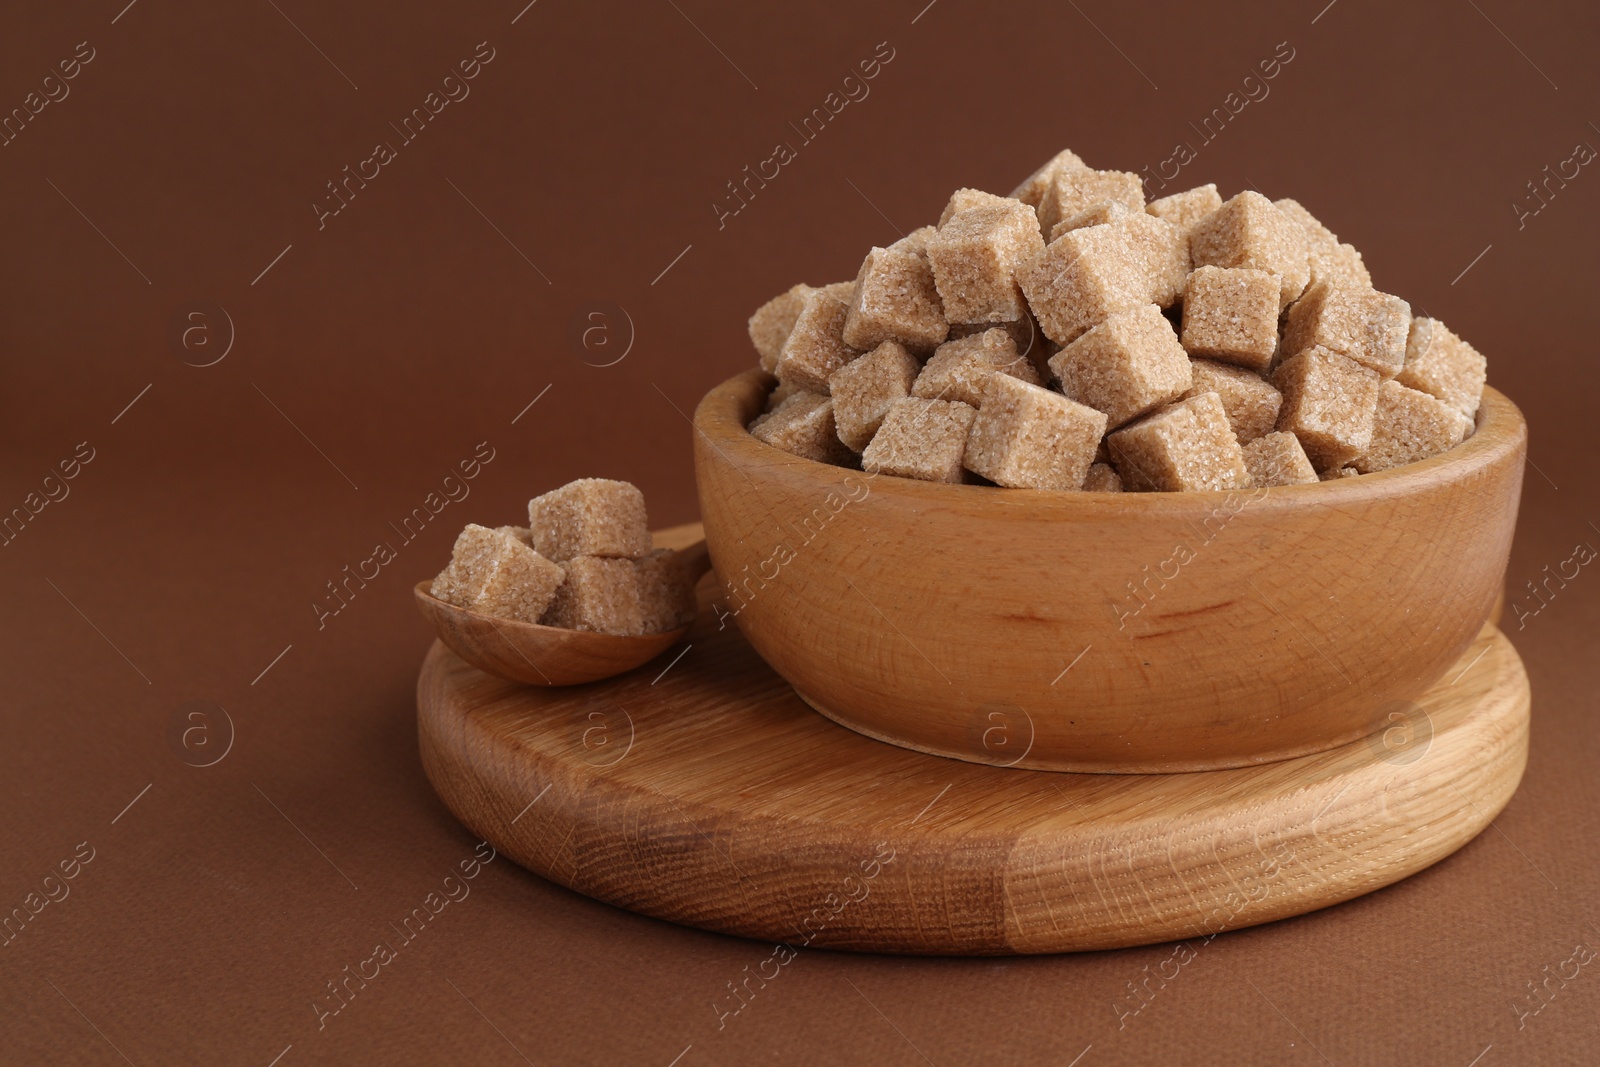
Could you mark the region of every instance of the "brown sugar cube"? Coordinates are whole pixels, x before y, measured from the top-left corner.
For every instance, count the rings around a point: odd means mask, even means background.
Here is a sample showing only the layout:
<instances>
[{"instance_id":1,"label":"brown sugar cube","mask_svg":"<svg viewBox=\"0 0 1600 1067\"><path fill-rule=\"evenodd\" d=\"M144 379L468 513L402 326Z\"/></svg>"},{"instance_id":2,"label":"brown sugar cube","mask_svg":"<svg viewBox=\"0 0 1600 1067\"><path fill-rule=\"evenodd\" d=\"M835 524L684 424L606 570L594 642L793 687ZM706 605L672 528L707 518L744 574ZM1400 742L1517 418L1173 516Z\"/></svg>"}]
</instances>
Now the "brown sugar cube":
<instances>
[{"instance_id":1,"label":"brown sugar cube","mask_svg":"<svg viewBox=\"0 0 1600 1067\"><path fill-rule=\"evenodd\" d=\"M565 561L560 565L565 577L540 621L542 625L620 635L638 635L644 632L637 560L579 556Z\"/></svg>"},{"instance_id":2,"label":"brown sugar cube","mask_svg":"<svg viewBox=\"0 0 1600 1067\"><path fill-rule=\"evenodd\" d=\"M953 215L928 243L927 255L947 320L965 323L1019 320L1027 309L1017 281L1017 269L1044 250L1033 209L1017 201L1006 200L999 204L972 208Z\"/></svg>"},{"instance_id":3,"label":"brown sugar cube","mask_svg":"<svg viewBox=\"0 0 1600 1067\"><path fill-rule=\"evenodd\" d=\"M775 410L754 420L749 427L752 436L773 447L819 463L848 464L852 455L838 437L832 398L805 391L791 396Z\"/></svg>"},{"instance_id":4,"label":"brown sugar cube","mask_svg":"<svg viewBox=\"0 0 1600 1067\"><path fill-rule=\"evenodd\" d=\"M1208 184L1151 201L1146 206L1146 212L1173 223L1186 233L1195 224L1221 207L1222 201L1215 184Z\"/></svg>"},{"instance_id":5,"label":"brown sugar cube","mask_svg":"<svg viewBox=\"0 0 1600 1067\"><path fill-rule=\"evenodd\" d=\"M757 427L767 421L770 415L782 406L783 402L795 395L808 392L791 383L779 382L769 394L762 413L758 415L748 424L747 429L753 433Z\"/></svg>"},{"instance_id":6,"label":"brown sugar cube","mask_svg":"<svg viewBox=\"0 0 1600 1067\"><path fill-rule=\"evenodd\" d=\"M430 592L438 599L484 614L536 624L551 601L563 579L561 567L540 555L515 535L469 524L456 539L451 562L430 586Z\"/></svg>"},{"instance_id":7,"label":"brown sugar cube","mask_svg":"<svg viewBox=\"0 0 1600 1067\"><path fill-rule=\"evenodd\" d=\"M947 342L939 348L922 368L913 385L912 395L920 398L956 401L975 407L980 403L984 381L990 374L997 371L1033 385L1042 385L1042 379L1031 361L1019 355L1012 337L1002 328L995 327L978 334Z\"/></svg>"},{"instance_id":8,"label":"brown sugar cube","mask_svg":"<svg viewBox=\"0 0 1600 1067\"><path fill-rule=\"evenodd\" d=\"M513 537L530 548L533 548L532 531L529 527L509 526L496 527L494 532Z\"/></svg>"},{"instance_id":9,"label":"brown sugar cube","mask_svg":"<svg viewBox=\"0 0 1600 1067\"><path fill-rule=\"evenodd\" d=\"M850 303L836 294L841 290L833 287L826 287L806 293L793 328L782 347L773 373L782 381L790 382L810 392L826 394L827 381L832 372L860 354L843 340L843 331L851 309Z\"/></svg>"},{"instance_id":10,"label":"brown sugar cube","mask_svg":"<svg viewBox=\"0 0 1600 1067\"><path fill-rule=\"evenodd\" d=\"M1135 491L1185 491L1247 488L1250 483L1241 448L1231 429L1220 398L1212 392L1176 402L1108 436L1107 444L1127 490Z\"/></svg>"},{"instance_id":11,"label":"brown sugar cube","mask_svg":"<svg viewBox=\"0 0 1600 1067\"><path fill-rule=\"evenodd\" d=\"M1319 478L1297 437L1290 432L1271 432L1244 445L1242 450L1246 466L1250 473L1252 486L1263 488L1299 484L1317 483Z\"/></svg>"},{"instance_id":12,"label":"brown sugar cube","mask_svg":"<svg viewBox=\"0 0 1600 1067\"><path fill-rule=\"evenodd\" d=\"M1274 206L1300 226L1305 236L1308 250L1309 284L1314 285L1321 281L1340 286L1356 288L1372 288L1371 278L1359 252L1351 245L1344 243L1297 201L1290 199L1274 200Z\"/></svg>"},{"instance_id":13,"label":"brown sugar cube","mask_svg":"<svg viewBox=\"0 0 1600 1067\"><path fill-rule=\"evenodd\" d=\"M748 423L746 429L753 435L762 426L792 398L798 396L815 397L819 395L800 388L792 384L780 381L769 395L764 409Z\"/></svg>"},{"instance_id":14,"label":"brown sugar cube","mask_svg":"<svg viewBox=\"0 0 1600 1067\"><path fill-rule=\"evenodd\" d=\"M1386 381L1380 384L1370 443L1364 453L1354 459L1352 465L1361 473L1370 473L1418 461L1448 450L1465 440L1472 421L1459 410L1432 396L1393 381Z\"/></svg>"},{"instance_id":15,"label":"brown sugar cube","mask_svg":"<svg viewBox=\"0 0 1600 1067\"><path fill-rule=\"evenodd\" d=\"M791 396L805 391L793 383L779 381L769 394L765 405L764 412L769 413L775 409Z\"/></svg>"},{"instance_id":16,"label":"brown sugar cube","mask_svg":"<svg viewBox=\"0 0 1600 1067\"><path fill-rule=\"evenodd\" d=\"M888 246L891 251L904 252L911 252L925 256L928 243L937 232L937 228L933 226L925 226L913 231Z\"/></svg>"},{"instance_id":17,"label":"brown sugar cube","mask_svg":"<svg viewBox=\"0 0 1600 1067\"><path fill-rule=\"evenodd\" d=\"M1164 307L1177 302L1190 269L1189 252L1181 231L1172 224L1141 211L1130 211L1108 223L1075 229L1063 234L1018 274L1031 308L1047 336L1058 344L1068 344L1085 330L1120 311L1151 302Z\"/></svg>"},{"instance_id":18,"label":"brown sugar cube","mask_svg":"<svg viewBox=\"0 0 1600 1067\"><path fill-rule=\"evenodd\" d=\"M1240 367L1201 359L1191 360L1191 386L1185 397L1213 391L1219 395L1236 436L1243 446L1273 431L1276 425L1283 397L1272 384L1253 372Z\"/></svg>"},{"instance_id":19,"label":"brown sugar cube","mask_svg":"<svg viewBox=\"0 0 1600 1067\"><path fill-rule=\"evenodd\" d=\"M835 371L829 380L836 431L841 442L855 452L861 452L872 439L892 403L911 394L912 387L922 369L920 364L901 344L886 340L871 352Z\"/></svg>"},{"instance_id":20,"label":"brown sugar cube","mask_svg":"<svg viewBox=\"0 0 1600 1067\"><path fill-rule=\"evenodd\" d=\"M1182 345L1191 355L1204 356L1260 371L1268 369L1277 346L1280 286L1277 277L1265 271L1246 268L1222 268L1208 265L1199 267L1188 275L1182 310Z\"/></svg>"},{"instance_id":21,"label":"brown sugar cube","mask_svg":"<svg viewBox=\"0 0 1600 1067\"><path fill-rule=\"evenodd\" d=\"M1102 171L1083 169L1057 169L1037 209L1041 231L1051 232L1057 224L1103 201L1112 200L1120 201L1132 211L1143 212L1145 203L1143 182L1138 175L1130 172Z\"/></svg>"},{"instance_id":22,"label":"brown sugar cube","mask_svg":"<svg viewBox=\"0 0 1600 1067\"><path fill-rule=\"evenodd\" d=\"M1083 492L1123 492L1123 484L1120 476L1112 466L1105 462L1095 462L1089 468L1084 479Z\"/></svg>"},{"instance_id":23,"label":"brown sugar cube","mask_svg":"<svg viewBox=\"0 0 1600 1067\"><path fill-rule=\"evenodd\" d=\"M895 340L914 350L929 351L945 339L948 328L932 271L925 256L915 252L873 248L864 259L857 278L854 299L850 306L840 335L846 345L855 350L872 349L885 340Z\"/></svg>"},{"instance_id":24,"label":"brown sugar cube","mask_svg":"<svg viewBox=\"0 0 1600 1067\"><path fill-rule=\"evenodd\" d=\"M1319 475L1320 481L1329 481L1359 476L1360 472L1356 468L1347 466L1335 469L1331 469Z\"/></svg>"},{"instance_id":25,"label":"brown sugar cube","mask_svg":"<svg viewBox=\"0 0 1600 1067\"><path fill-rule=\"evenodd\" d=\"M972 188L962 188L955 191L940 216L938 227L943 227L953 215L972 208L988 206L1005 206L1017 201L1014 197L1003 197Z\"/></svg>"},{"instance_id":26,"label":"brown sugar cube","mask_svg":"<svg viewBox=\"0 0 1600 1067\"><path fill-rule=\"evenodd\" d=\"M475 594L467 607L481 613L523 622L537 623L548 606L561 582L560 567L513 538L508 540L504 550L494 561L492 567L483 574L481 584L475 583Z\"/></svg>"},{"instance_id":27,"label":"brown sugar cube","mask_svg":"<svg viewBox=\"0 0 1600 1067\"><path fill-rule=\"evenodd\" d=\"M1249 189L1236 195L1211 214L1193 225L1189 233L1190 250L1195 267L1209 265L1230 268L1251 268L1269 271L1278 277L1280 284L1280 311L1299 297L1309 282L1309 265L1305 237L1300 226L1281 212L1262 194Z\"/></svg>"},{"instance_id":28,"label":"brown sugar cube","mask_svg":"<svg viewBox=\"0 0 1600 1067\"><path fill-rule=\"evenodd\" d=\"M766 315L763 332L764 338L776 342L776 348L761 349L760 368L770 373L776 373L778 358L804 303L804 298L808 293L821 292L849 304L854 300L855 282L851 281L819 287L814 287L801 283L762 307L752 319L752 336L754 340L756 317ZM799 387L791 383L780 383L768 403L767 410L771 410L787 395ZM785 321L777 316L784 313L783 302L792 295L796 298L793 305L794 315Z\"/></svg>"},{"instance_id":29,"label":"brown sugar cube","mask_svg":"<svg viewBox=\"0 0 1600 1067\"><path fill-rule=\"evenodd\" d=\"M1111 222L1128 213L1129 209L1121 200L1106 200L1091 206L1055 224L1049 236L1049 240L1054 240L1062 234L1071 230Z\"/></svg>"},{"instance_id":30,"label":"brown sugar cube","mask_svg":"<svg viewBox=\"0 0 1600 1067\"><path fill-rule=\"evenodd\" d=\"M1029 305L1043 332L1052 341L1063 346L1116 313L1148 302L1149 280L1142 265L1135 260L1125 236L1113 223L1071 230L1056 240L1018 272L1018 278Z\"/></svg>"},{"instance_id":31,"label":"brown sugar cube","mask_svg":"<svg viewBox=\"0 0 1600 1067\"><path fill-rule=\"evenodd\" d=\"M868 472L939 482L955 483L963 480L963 461L969 432L977 413L971 406L958 402L908 397L893 404L879 429L862 455L862 469Z\"/></svg>"},{"instance_id":32,"label":"brown sugar cube","mask_svg":"<svg viewBox=\"0 0 1600 1067\"><path fill-rule=\"evenodd\" d=\"M475 582L491 564L495 555L503 549L501 530L494 530L475 524L467 524L454 543L451 560L431 583L430 594L437 599L462 607L470 606Z\"/></svg>"},{"instance_id":33,"label":"brown sugar cube","mask_svg":"<svg viewBox=\"0 0 1600 1067\"><path fill-rule=\"evenodd\" d=\"M1112 223L1112 228L1122 236L1132 259L1143 273L1146 285L1144 292L1145 299L1164 308L1173 306L1182 295L1192 266L1188 243L1182 230L1174 224L1143 212L1132 212Z\"/></svg>"},{"instance_id":34,"label":"brown sugar cube","mask_svg":"<svg viewBox=\"0 0 1600 1067\"><path fill-rule=\"evenodd\" d=\"M1087 166L1076 154L1069 150L1063 150L1034 172L1009 195L1013 198L1020 200L1037 209L1041 203L1052 181L1057 173L1064 170L1087 170Z\"/></svg>"},{"instance_id":35,"label":"brown sugar cube","mask_svg":"<svg viewBox=\"0 0 1600 1067\"><path fill-rule=\"evenodd\" d=\"M1407 387L1427 393L1459 410L1470 419L1475 416L1486 380L1486 358L1453 333L1440 320L1418 317L1412 321L1406 346L1404 366L1394 380Z\"/></svg>"},{"instance_id":36,"label":"brown sugar cube","mask_svg":"<svg viewBox=\"0 0 1600 1067\"><path fill-rule=\"evenodd\" d=\"M748 333L758 353L761 368L770 373L775 369L780 352L791 331L800 312L805 296L813 288L801 282L763 305L748 320Z\"/></svg>"},{"instance_id":37,"label":"brown sugar cube","mask_svg":"<svg viewBox=\"0 0 1600 1067\"><path fill-rule=\"evenodd\" d=\"M1284 326L1281 358L1286 359L1318 345L1376 371L1383 378L1393 378L1403 367L1412 317L1407 301L1369 289L1341 288L1318 282L1290 309Z\"/></svg>"},{"instance_id":38,"label":"brown sugar cube","mask_svg":"<svg viewBox=\"0 0 1600 1067\"><path fill-rule=\"evenodd\" d=\"M1005 374L991 373L986 380L978 412L969 432L964 461L966 468L1000 485L1011 488L1080 490L1106 426L1106 415L1055 392L1019 381Z\"/></svg>"},{"instance_id":39,"label":"brown sugar cube","mask_svg":"<svg viewBox=\"0 0 1600 1067\"><path fill-rule=\"evenodd\" d=\"M650 550L651 542L643 494L628 482L593 478L577 480L531 500L528 506L534 548L547 559L559 563L577 555L637 558Z\"/></svg>"},{"instance_id":40,"label":"brown sugar cube","mask_svg":"<svg viewBox=\"0 0 1600 1067\"><path fill-rule=\"evenodd\" d=\"M1041 384L1048 374L1047 359L1054 351L1030 313L1026 312L1017 320L991 323L952 324L949 340L953 341L985 332L996 327L1002 329L1011 337L1019 355L1028 359L1039 373Z\"/></svg>"},{"instance_id":41,"label":"brown sugar cube","mask_svg":"<svg viewBox=\"0 0 1600 1067\"><path fill-rule=\"evenodd\" d=\"M635 561L641 620L641 632L646 634L663 632L691 623L697 612L693 583L679 553L669 549L657 549Z\"/></svg>"},{"instance_id":42,"label":"brown sugar cube","mask_svg":"<svg viewBox=\"0 0 1600 1067\"><path fill-rule=\"evenodd\" d=\"M1190 362L1167 320L1155 304L1148 304L1115 314L1068 345L1048 362L1051 370L1060 381L1065 396L1105 413L1112 428L1182 396L1191 384Z\"/></svg>"},{"instance_id":43,"label":"brown sugar cube","mask_svg":"<svg viewBox=\"0 0 1600 1067\"><path fill-rule=\"evenodd\" d=\"M1276 428L1296 434L1315 468L1321 471L1342 467L1367 450L1371 441L1380 379L1376 372L1330 350L1317 346L1286 360L1275 369L1271 381L1284 396Z\"/></svg>"}]
</instances>

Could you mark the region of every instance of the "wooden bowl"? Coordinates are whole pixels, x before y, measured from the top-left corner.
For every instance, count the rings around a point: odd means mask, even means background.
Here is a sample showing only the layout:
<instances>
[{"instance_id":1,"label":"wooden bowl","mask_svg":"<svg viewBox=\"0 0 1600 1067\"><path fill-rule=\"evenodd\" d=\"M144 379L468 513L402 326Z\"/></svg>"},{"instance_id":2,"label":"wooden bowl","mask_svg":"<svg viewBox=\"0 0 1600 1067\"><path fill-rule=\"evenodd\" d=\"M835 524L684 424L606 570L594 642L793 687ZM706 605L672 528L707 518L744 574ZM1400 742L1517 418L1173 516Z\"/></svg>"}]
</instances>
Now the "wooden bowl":
<instances>
[{"instance_id":1,"label":"wooden bowl","mask_svg":"<svg viewBox=\"0 0 1600 1067\"><path fill-rule=\"evenodd\" d=\"M1502 586L1519 500L1527 428L1517 408L1496 390L1486 389L1473 437L1444 455L1390 471L1319 484L1232 492L1121 494L1056 492L926 483L809 462L756 441L744 427L761 408L772 378L752 370L713 388L695 412L695 461L706 540L726 603L719 610L812 707L853 730L906 747L982 763L1059 770L1141 773L1201 770L1264 763L1319 751L1386 729L1461 654L1485 622Z\"/></svg>"}]
</instances>

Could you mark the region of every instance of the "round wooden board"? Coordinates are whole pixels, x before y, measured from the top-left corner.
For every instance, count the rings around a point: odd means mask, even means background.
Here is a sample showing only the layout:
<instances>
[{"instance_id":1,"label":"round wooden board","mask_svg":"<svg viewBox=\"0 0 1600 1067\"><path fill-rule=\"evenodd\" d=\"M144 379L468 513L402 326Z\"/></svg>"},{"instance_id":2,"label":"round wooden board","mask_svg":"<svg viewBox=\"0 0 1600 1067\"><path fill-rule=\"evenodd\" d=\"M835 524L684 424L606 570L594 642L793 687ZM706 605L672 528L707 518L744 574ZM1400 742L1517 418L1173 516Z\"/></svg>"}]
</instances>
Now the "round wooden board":
<instances>
[{"instance_id":1,"label":"round wooden board","mask_svg":"<svg viewBox=\"0 0 1600 1067\"><path fill-rule=\"evenodd\" d=\"M435 642L418 682L420 747L425 769L439 795L464 824L528 869L601 901L682 924L800 946L915 954L992 955L1103 949L1198 936L1304 913L1375 890L1435 863L1478 834L1511 798L1526 761L1529 692L1521 661L1502 633L1490 627L1419 703L1396 709L1385 734L1320 754L1251 768L1170 775L1095 775L1007 769L922 754L860 736L812 711L756 656L731 624L721 631L707 610L680 647L620 679L563 689L534 689L484 675Z\"/></svg>"}]
</instances>

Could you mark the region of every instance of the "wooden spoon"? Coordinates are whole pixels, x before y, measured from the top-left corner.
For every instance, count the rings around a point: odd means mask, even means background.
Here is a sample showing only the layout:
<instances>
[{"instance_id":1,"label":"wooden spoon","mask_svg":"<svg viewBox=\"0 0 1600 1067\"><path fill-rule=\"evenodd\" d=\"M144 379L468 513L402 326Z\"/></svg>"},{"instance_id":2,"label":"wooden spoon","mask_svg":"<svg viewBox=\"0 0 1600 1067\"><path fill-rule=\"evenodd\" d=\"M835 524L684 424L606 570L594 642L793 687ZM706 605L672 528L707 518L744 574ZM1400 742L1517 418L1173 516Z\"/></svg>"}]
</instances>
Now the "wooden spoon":
<instances>
[{"instance_id":1,"label":"wooden spoon","mask_svg":"<svg viewBox=\"0 0 1600 1067\"><path fill-rule=\"evenodd\" d=\"M576 685L612 677L643 665L679 641L690 626L639 636L623 636L545 626L490 616L443 602L430 595L431 579L416 584L414 594L420 613L433 626L441 642L469 664L498 677L536 686ZM704 540L676 550L693 583L711 568Z\"/></svg>"}]
</instances>

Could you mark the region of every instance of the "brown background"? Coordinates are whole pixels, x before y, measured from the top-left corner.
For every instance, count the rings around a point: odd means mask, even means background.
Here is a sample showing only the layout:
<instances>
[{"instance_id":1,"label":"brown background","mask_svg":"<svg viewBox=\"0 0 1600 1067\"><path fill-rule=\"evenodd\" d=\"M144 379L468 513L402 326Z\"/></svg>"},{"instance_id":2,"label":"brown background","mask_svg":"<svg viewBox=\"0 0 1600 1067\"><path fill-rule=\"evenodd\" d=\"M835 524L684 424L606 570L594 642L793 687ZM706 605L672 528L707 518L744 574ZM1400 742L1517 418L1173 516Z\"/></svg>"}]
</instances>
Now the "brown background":
<instances>
[{"instance_id":1,"label":"brown background","mask_svg":"<svg viewBox=\"0 0 1600 1067\"><path fill-rule=\"evenodd\" d=\"M1509 583L1513 605L1536 606L1524 584L1600 538L1593 455L1599 177L1588 166L1520 228L1510 204L1582 142L1600 146L1594 5L1271 3L1143 6L1090 2L1011 9L971 3L744 5L695 0L612 4L484 0L452 5L98 0L9 15L0 42L0 111L17 106L83 40L96 57L1 153L0 510L14 507L84 440L96 457L0 554L6 592L0 790L0 909L16 908L84 840L95 858L0 954L0 1060L10 1063L496 1063L1001 1062L1592 1063L1600 1031L1600 973L1587 966L1519 1029L1513 1007L1581 944L1600 948L1595 725L1600 579L1587 569L1512 635L1534 680L1535 736L1525 785L1492 830L1434 869L1348 906L1218 938L1121 1031L1112 1005L1170 946L1058 958L964 961L805 954L720 1032L712 1003L771 947L676 927L593 903L500 861L322 1031L309 1003L472 852L473 840L434 799L417 762L412 685L429 636L409 603L411 582L436 570L464 521L512 522L529 496L579 475L626 477L643 487L660 526L695 517L687 415L706 388L752 361L743 318L781 288L851 277L865 249L932 219L958 184L1003 191L1063 145L1103 168L1153 167L1183 138L1199 149L1172 188L1205 182L1297 197L1364 254L1380 287L1445 320L1491 357L1493 382L1521 404L1532 426L1531 462ZM400 557L320 630L310 604L485 439L497 457ZM712 204L884 40L895 52L871 86L720 232ZM483 40L496 58L320 232L311 204ZM1210 145L1190 129L1285 40L1295 57ZM616 365L573 341L573 324L598 300L609 310ZM214 307L185 350L172 328L200 300L224 309L237 336L223 361L201 369L229 332ZM211 701L210 732L175 740L173 717L191 700Z\"/></svg>"}]
</instances>

